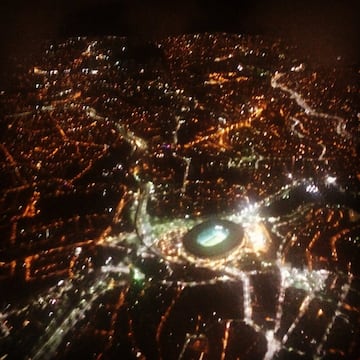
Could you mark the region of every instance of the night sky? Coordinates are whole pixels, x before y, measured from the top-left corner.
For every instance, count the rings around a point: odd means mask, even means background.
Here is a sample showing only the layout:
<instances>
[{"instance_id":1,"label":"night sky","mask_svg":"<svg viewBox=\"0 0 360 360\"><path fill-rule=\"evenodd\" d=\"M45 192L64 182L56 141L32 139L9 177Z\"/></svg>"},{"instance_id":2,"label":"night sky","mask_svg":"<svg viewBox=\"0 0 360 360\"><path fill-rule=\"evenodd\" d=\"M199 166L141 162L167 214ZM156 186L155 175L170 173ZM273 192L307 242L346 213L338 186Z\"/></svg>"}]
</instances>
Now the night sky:
<instances>
[{"instance_id":1,"label":"night sky","mask_svg":"<svg viewBox=\"0 0 360 360\"><path fill-rule=\"evenodd\" d=\"M33 50L38 39L56 39L80 35L122 35L140 39L154 39L184 33L209 32L229 32L280 37L296 42L307 52L323 59L340 55L350 59L350 63L358 63L360 58L360 1L356 0L293 0L274 0L236 1L235 5L229 1L183 1L179 2L159 0L41 0L34 1L2 0L0 5L1 55L1 62L4 67L10 53L20 53Z\"/></svg>"}]
</instances>

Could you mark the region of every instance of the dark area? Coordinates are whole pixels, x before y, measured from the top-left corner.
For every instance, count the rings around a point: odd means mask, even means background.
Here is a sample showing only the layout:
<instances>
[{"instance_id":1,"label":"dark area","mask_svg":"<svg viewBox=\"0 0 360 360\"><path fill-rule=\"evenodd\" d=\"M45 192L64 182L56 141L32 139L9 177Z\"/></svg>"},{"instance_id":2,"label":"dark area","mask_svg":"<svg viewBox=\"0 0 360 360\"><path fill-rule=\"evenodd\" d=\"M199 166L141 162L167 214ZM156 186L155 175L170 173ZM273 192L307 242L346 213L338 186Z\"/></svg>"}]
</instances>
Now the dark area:
<instances>
[{"instance_id":1,"label":"dark area","mask_svg":"<svg viewBox=\"0 0 360 360\"><path fill-rule=\"evenodd\" d=\"M199 1L178 1L152 0L144 2L137 0L59 0L49 1L41 0L34 2L19 0L4 0L0 6L1 62L2 67L9 61L8 54L32 51L40 39L56 39L81 35L97 36L102 35L116 35L144 39L151 39L186 33L209 32L227 32L282 37L295 42L309 52L320 58L343 56L349 58L351 62L358 62L360 57L360 36L358 17L360 10L360 2L356 0L330 1L320 0L312 1L308 0L296 1L277 0L269 1L262 0L229 2L197 0Z\"/></svg>"}]
</instances>

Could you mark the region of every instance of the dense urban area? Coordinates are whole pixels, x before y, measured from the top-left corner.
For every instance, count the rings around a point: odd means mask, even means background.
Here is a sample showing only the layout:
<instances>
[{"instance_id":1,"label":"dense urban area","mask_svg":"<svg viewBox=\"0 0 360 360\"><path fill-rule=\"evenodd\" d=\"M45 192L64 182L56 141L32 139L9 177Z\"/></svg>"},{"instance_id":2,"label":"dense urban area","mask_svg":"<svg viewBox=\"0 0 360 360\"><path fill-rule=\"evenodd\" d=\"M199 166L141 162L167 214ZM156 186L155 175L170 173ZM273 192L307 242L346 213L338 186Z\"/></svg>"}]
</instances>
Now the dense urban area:
<instances>
[{"instance_id":1,"label":"dense urban area","mask_svg":"<svg viewBox=\"0 0 360 360\"><path fill-rule=\"evenodd\" d=\"M149 43L113 37L93 39L81 37L44 45L43 52L19 60L15 73L7 74L9 86L0 88L0 182L1 200L0 285L9 290L0 295L0 358L62 359L81 354L87 358L108 359L121 355L125 359L309 359L357 359L360 354L359 332L360 150L359 70L343 65L339 56L337 67L329 68L317 64L296 48L277 40L223 34L183 35Z\"/></svg>"}]
</instances>

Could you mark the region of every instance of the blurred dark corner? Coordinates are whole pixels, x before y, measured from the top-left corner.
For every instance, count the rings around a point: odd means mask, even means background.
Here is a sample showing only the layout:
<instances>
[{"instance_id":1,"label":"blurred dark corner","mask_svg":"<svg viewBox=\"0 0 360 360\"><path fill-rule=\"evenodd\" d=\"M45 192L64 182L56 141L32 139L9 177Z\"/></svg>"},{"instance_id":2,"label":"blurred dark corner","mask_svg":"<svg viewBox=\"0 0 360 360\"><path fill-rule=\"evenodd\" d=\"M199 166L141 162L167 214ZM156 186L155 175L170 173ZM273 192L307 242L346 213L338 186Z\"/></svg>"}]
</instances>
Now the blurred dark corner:
<instances>
[{"instance_id":1,"label":"blurred dark corner","mask_svg":"<svg viewBox=\"0 0 360 360\"><path fill-rule=\"evenodd\" d=\"M321 61L343 55L351 64L358 64L360 57L360 0L270 0L206 1L124 0L39 0L35 1L13 0L0 0L0 65L4 71L11 62L14 54L20 56L25 53L37 51L38 44L44 39L56 40L70 36L87 35L91 36L106 35L117 35L143 39L152 39L185 33L208 32L226 32L250 34L258 34L271 37L280 37L296 43L308 53Z\"/></svg>"}]
</instances>

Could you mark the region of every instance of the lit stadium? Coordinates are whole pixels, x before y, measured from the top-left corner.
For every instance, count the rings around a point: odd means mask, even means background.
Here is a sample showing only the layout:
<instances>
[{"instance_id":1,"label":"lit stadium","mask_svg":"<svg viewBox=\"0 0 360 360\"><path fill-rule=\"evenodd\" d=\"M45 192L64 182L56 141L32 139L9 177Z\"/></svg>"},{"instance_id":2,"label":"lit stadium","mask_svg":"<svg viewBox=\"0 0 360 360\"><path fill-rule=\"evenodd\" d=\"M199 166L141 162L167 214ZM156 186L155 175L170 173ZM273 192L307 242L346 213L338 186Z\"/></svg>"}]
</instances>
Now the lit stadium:
<instances>
[{"instance_id":1,"label":"lit stadium","mask_svg":"<svg viewBox=\"0 0 360 360\"><path fill-rule=\"evenodd\" d=\"M216 257L224 255L234 248L242 244L244 232L242 226L231 221L219 219L212 219L199 224L195 226L184 236L183 243L185 249L194 255L201 257Z\"/></svg>"}]
</instances>

